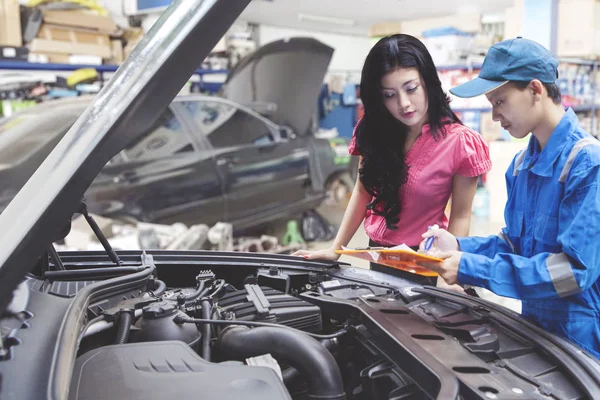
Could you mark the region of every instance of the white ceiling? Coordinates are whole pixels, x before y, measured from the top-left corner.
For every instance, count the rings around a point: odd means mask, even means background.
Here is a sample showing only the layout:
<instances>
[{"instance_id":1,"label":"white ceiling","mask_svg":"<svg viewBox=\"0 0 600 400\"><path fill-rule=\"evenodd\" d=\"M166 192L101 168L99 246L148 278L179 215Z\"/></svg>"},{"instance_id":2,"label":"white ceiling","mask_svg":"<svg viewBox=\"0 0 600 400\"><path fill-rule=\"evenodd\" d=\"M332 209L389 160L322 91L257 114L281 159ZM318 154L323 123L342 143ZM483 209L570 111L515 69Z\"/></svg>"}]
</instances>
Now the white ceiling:
<instances>
[{"instance_id":1,"label":"white ceiling","mask_svg":"<svg viewBox=\"0 0 600 400\"><path fill-rule=\"evenodd\" d=\"M505 8L512 6L514 0L253 0L242 15L241 19L248 22L300 29L360 35L368 35L370 25L380 22L396 21L464 13L478 12L482 14L491 14L503 12ZM352 26L336 25L311 21L299 21L298 13L355 20L356 24Z\"/></svg>"}]
</instances>

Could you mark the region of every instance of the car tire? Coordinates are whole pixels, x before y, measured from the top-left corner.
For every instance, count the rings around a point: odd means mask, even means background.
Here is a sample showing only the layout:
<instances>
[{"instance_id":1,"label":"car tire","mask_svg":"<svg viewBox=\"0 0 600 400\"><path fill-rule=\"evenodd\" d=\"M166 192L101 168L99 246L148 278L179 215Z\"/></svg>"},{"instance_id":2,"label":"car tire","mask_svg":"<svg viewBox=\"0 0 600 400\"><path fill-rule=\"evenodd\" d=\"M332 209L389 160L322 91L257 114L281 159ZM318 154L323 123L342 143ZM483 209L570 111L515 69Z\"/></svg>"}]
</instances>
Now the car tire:
<instances>
[{"instance_id":1,"label":"car tire","mask_svg":"<svg viewBox=\"0 0 600 400\"><path fill-rule=\"evenodd\" d=\"M346 208L354 186L354 182L347 171L345 172L334 176L328 180L325 188L327 196L324 203L329 207L342 208Z\"/></svg>"}]
</instances>

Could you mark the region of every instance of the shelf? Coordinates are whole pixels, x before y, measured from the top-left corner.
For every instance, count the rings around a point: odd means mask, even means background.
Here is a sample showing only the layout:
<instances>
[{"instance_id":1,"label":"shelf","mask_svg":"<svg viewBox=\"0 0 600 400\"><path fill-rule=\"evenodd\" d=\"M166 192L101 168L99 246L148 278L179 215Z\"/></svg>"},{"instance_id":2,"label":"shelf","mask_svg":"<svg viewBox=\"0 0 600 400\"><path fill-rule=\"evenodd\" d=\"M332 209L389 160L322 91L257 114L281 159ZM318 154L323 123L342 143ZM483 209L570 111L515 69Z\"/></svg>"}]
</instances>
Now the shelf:
<instances>
[{"instance_id":1,"label":"shelf","mask_svg":"<svg viewBox=\"0 0 600 400\"><path fill-rule=\"evenodd\" d=\"M482 65L483 64L476 63L478 64L469 65L465 64L453 65L446 65L438 66L435 68L439 71L459 70L480 69Z\"/></svg>"},{"instance_id":2,"label":"shelf","mask_svg":"<svg viewBox=\"0 0 600 400\"><path fill-rule=\"evenodd\" d=\"M72 71L83 68L91 68L96 69L99 73L108 72L115 72L119 67L115 65L86 65L64 64L42 63L32 63L21 61L4 61L0 60L0 70L19 70L42 71ZM217 74L228 74L229 70L214 70L199 69L194 72L198 75Z\"/></svg>"},{"instance_id":3,"label":"shelf","mask_svg":"<svg viewBox=\"0 0 600 400\"><path fill-rule=\"evenodd\" d=\"M564 63L580 65L587 65L592 66L599 62L596 60L591 60L572 58L558 58L559 63Z\"/></svg>"},{"instance_id":4,"label":"shelf","mask_svg":"<svg viewBox=\"0 0 600 400\"><path fill-rule=\"evenodd\" d=\"M489 107L484 107L480 108L452 108L453 113L454 112L491 112L493 108ZM595 109L600 110L600 105L596 105L596 106L589 104L591 105L582 105L574 106L570 107L572 108L574 112L585 112L590 111L594 108Z\"/></svg>"},{"instance_id":5,"label":"shelf","mask_svg":"<svg viewBox=\"0 0 600 400\"><path fill-rule=\"evenodd\" d=\"M489 107L482 107L478 108L476 107L474 108L451 108L453 112L491 112L493 108Z\"/></svg>"},{"instance_id":6,"label":"shelf","mask_svg":"<svg viewBox=\"0 0 600 400\"><path fill-rule=\"evenodd\" d=\"M574 112L583 112L590 111L593 109L600 109L600 105L594 105L591 104L587 105L582 105L574 106L570 107L572 108Z\"/></svg>"}]
</instances>

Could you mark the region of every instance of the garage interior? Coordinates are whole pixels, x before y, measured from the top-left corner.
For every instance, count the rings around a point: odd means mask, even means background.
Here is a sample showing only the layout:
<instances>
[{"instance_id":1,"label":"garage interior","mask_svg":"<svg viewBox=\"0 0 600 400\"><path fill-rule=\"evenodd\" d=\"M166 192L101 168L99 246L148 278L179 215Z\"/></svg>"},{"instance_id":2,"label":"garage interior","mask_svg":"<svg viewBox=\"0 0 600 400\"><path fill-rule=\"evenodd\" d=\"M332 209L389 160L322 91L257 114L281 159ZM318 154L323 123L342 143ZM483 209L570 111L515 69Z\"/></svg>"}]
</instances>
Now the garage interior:
<instances>
[{"instance_id":1,"label":"garage interior","mask_svg":"<svg viewBox=\"0 0 600 400\"><path fill-rule=\"evenodd\" d=\"M484 2L460 0L422 2L415 0L334 0L328 1L254 0L182 88L172 115L166 115L153 136L116 155L90 189L87 206L114 248L204 249L290 253L299 248L319 249L329 246L339 226L356 177L357 160L347 154L347 145L362 111L359 88L361 67L369 50L381 36L406 32L423 40L434 59L445 90L477 75L488 47L505 38L524 36L547 46L560 60L560 80L563 104L574 109L585 129L597 134L597 92L599 44L590 39L600 24L597 11L600 3L590 0L492 0ZM80 112L71 102L96 95L152 27L171 2L167 0L82 0L78 1L0 0L0 117L0 131L9 129L19 115L41 121L43 107L53 103L65 104L65 121L50 116L47 122L60 130ZM140 174L151 146L184 164L189 150L196 151L204 144L168 143L182 124L205 124L221 115L236 115L243 126L262 125L257 129L278 131L254 138L241 131L219 145L205 132L208 147L263 146L262 140L298 143L298 129L306 129L311 140L267 154L247 150L215 160L214 166L203 160L208 177L187 181L174 177L164 181L162 187L176 187L181 193L152 192L142 181L155 179ZM491 116L491 109L484 96L472 99L452 98L452 108L467 126L482 134L490 149L493 169L480 179L472 210L471 235L483 236L497 233L504 224L503 210L506 199L504 173L514 154L525 146L527 139L515 140ZM314 71L306 71L300 58L280 61L287 72L275 77L267 91L281 91L279 104L263 103L246 95L244 64L254 53L257 66L277 52L275 44L303 38L296 46L312 46L322 57ZM70 236L56 244L58 250L91 250L103 248L82 217L75 220ZM9 164L44 141L33 126L21 143L0 140L0 159ZM273 185L280 178L273 170L289 164L284 151L309 154L291 175L280 179L304 179L303 189ZM223 183L222 167L244 162L239 168L237 191ZM244 174L269 158L281 163L252 177ZM310 74L311 88L305 91L289 77L299 73ZM365 247L369 241L363 229L359 229L348 247ZM196 186L214 191L214 198L186 197ZM276 125L287 114L298 114L293 127ZM366 268L369 263L343 256L341 260ZM18 188L10 187L0 192L8 199ZM318 93L302 103L300 92ZM302 119L298 107L306 106L310 117ZM224 99L243 105L243 109L218 99ZM297 103L284 104L294 97Z\"/></svg>"}]
</instances>

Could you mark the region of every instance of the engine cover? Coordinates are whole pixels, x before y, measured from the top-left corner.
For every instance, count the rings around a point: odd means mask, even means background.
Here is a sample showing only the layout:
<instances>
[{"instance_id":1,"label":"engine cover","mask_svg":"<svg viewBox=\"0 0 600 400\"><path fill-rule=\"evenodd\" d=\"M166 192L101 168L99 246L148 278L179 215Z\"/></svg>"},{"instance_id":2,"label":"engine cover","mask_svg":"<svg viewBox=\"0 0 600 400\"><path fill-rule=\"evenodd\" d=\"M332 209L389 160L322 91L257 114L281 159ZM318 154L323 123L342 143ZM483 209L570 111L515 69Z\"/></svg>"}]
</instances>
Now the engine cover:
<instances>
[{"instance_id":1,"label":"engine cover","mask_svg":"<svg viewBox=\"0 0 600 400\"><path fill-rule=\"evenodd\" d=\"M222 312L229 312L234 314L237 320L269 322L288 326L305 331L316 333L322 331L322 320L320 308L303 300L268 287L260 287L256 285L245 285L245 289L230 293L222 297L217 303Z\"/></svg>"},{"instance_id":2,"label":"engine cover","mask_svg":"<svg viewBox=\"0 0 600 400\"><path fill-rule=\"evenodd\" d=\"M268 368L248 366L236 362L212 363L203 360L184 343L179 341L166 341L107 346L90 351L78 358L74 367L69 394L69 400L102 400L125 399L134 400L151 399L177 399L194 398L189 395L195 393L197 398L209 400L231 399L248 400L271 400L293 399L274 370Z\"/></svg>"}]
</instances>

